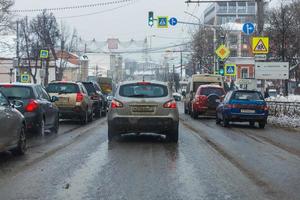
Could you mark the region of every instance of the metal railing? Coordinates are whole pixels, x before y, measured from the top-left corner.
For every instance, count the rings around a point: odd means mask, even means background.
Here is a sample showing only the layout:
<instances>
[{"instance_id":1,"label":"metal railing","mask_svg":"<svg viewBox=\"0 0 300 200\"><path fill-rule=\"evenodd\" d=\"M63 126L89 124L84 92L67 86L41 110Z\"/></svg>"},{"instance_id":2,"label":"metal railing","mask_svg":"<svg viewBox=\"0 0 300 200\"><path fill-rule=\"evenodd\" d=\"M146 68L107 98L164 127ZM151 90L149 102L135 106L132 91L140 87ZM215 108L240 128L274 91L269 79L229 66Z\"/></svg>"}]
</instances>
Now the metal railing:
<instances>
[{"instance_id":1,"label":"metal railing","mask_svg":"<svg viewBox=\"0 0 300 200\"><path fill-rule=\"evenodd\" d=\"M274 116L281 116L283 115L293 117L300 117L300 102L289 102L271 101L267 101L267 103L269 107L269 115Z\"/></svg>"}]
</instances>

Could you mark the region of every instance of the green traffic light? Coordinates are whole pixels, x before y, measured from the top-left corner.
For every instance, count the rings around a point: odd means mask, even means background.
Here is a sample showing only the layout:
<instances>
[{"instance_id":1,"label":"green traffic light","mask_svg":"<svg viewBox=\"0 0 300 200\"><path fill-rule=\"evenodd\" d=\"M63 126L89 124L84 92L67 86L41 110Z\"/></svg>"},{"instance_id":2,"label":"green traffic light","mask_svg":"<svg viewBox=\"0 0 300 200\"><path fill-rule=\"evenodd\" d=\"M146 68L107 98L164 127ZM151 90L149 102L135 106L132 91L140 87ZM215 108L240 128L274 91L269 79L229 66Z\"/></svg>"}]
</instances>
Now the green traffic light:
<instances>
[{"instance_id":1,"label":"green traffic light","mask_svg":"<svg viewBox=\"0 0 300 200\"><path fill-rule=\"evenodd\" d=\"M151 10L148 14L148 24L151 28L154 24L154 14Z\"/></svg>"}]
</instances>

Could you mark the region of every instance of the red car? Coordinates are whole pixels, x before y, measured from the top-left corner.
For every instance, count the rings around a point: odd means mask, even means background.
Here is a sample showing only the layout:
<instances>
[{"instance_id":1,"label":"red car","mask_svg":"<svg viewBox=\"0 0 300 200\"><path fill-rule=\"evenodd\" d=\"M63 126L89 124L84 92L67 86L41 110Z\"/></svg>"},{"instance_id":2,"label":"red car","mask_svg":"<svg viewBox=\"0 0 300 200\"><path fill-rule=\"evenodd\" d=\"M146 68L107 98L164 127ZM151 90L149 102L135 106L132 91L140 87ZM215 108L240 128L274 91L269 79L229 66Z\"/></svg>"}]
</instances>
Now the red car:
<instances>
[{"instance_id":1,"label":"red car","mask_svg":"<svg viewBox=\"0 0 300 200\"><path fill-rule=\"evenodd\" d=\"M221 101L225 94L225 91L223 87L216 85L201 85L197 90L196 94L194 98L191 103L192 103L192 108L191 113L190 113L193 118L197 118L198 116L203 114L207 115L211 115L215 116L217 107Z\"/></svg>"}]
</instances>

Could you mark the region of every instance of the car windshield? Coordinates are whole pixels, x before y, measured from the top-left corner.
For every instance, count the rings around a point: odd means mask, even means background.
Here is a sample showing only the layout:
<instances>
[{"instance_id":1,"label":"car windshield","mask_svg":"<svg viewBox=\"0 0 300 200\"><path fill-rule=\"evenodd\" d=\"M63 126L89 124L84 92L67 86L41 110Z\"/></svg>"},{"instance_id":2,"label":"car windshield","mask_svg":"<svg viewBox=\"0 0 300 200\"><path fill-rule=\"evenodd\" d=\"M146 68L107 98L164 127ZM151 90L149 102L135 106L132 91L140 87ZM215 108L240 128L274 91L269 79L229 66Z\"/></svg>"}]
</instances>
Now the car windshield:
<instances>
[{"instance_id":1,"label":"car windshield","mask_svg":"<svg viewBox=\"0 0 300 200\"><path fill-rule=\"evenodd\" d=\"M203 95L208 96L212 94L217 94L215 95L221 96L225 94L224 90L220 88L206 87L208 88L202 88L201 90L201 94L199 95Z\"/></svg>"},{"instance_id":2,"label":"car windshield","mask_svg":"<svg viewBox=\"0 0 300 200\"><path fill-rule=\"evenodd\" d=\"M79 92L79 88L78 85L71 83L51 83L51 85L50 83L46 89L48 93L67 93L65 94L72 93L77 93Z\"/></svg>"},{"instance_id":3,"label":"car windshield","mask_svg":"<svg viewBox=\"0 0 300 200\"><path fill-rule=\"evenodd\" d=\"M234 100L240 100L257 101L264 100L264 99L261 93L259 92L251 92L243 91L239 91L234 93L231 99Z\"/></svg>"},{"instance_id":4,"label":"car windshield","mask_svg":"<svg viewBox=\"0 0 300 200\"><path fill-rule=\"evenodd\" d=\"M7 100L1 92L0 93L0 106L4 106L8 105L8 101Z\"/></svg>"},{"instance_id":5,"label":"car windshield","mask_svg":"<svg viewBox=\"0 0 300 200\"><path fill-rule=\"evenodd\" d=\"M87 91L90 96L91 94L96 93L96 90L94 86L93 87L93 83L83 83L83 84Z\"/></svg>"},{"instance_id":6,"label":"car windshield","mask_svg":"<svg viewBox=\"0 0 300 200\"><path fill-rule=\"evenodd\" d=\"M168 89L166 86L157 84L150 84L136 83L134 84L129 84L120 86L120 88L119 95L125 97L136 97L149 98L153 98L166 97L168 94Z\"/></svg>"},{"instance_id":7,"label":"car windshield","mask_svg":"<svg viewBox=\"0 0 300 200\"><path fill-rule=\"evenodd\" d=\"M12 99L30 99L34 97L32 90L30 87L19 86L7 85L1 85L0 87L0 91L2 91L7 98Z\"/></svg>"},{"instance_id":8,"label":"car windshield","mask_svg":"<svg viewBox=\"0 0 300 200\"><path fill-rule=\"evenodd\" d=\"M215 85L222 86L221 83L222 82L194 82L193 86L194 90L198 90L196 89L200 87L198 86L205 85Z\"/></svg>"}]
</instances>

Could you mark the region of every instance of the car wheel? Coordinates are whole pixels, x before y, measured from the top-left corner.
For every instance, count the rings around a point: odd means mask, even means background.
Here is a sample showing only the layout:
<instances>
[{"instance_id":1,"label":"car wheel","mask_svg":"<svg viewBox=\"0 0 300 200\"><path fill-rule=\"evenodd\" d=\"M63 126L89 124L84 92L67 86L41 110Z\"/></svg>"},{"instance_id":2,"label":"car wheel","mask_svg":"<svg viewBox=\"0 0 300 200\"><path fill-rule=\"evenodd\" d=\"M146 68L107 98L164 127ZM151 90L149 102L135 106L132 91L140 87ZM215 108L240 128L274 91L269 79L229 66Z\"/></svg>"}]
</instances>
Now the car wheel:
<instances>
[{"instance_id":1,"label":"car wheel","mask_svg":"<svg viewBox=\"0 0 300 200\"><path fill-rule=\"evenodd\" d=\"M94 115L93 111L92 111L88 118L88 122L92 122L94 119Z\"/></svg>"},{"instance_id":2,"label":"car wheel","mask_svg":"<svg viewBox=\"0 0 300 200\"><path fill-rule=\"evenodd\" d=\"M259 122L259 128L264 129L266 124L266 122Z\"/></svg>"},{"instance_id":3,"label":"car wheel","mask_svg":"<svg viewBox=\"0 0 300 200\"><path fill-rule=\"evenodd\" d=\"M57 115L57 117L55 121L55 123L52 129L52 132L55 134L57 134L59 130L59 126L60 124L59 119L59 115Z\"/></svg>"},{"instance_id":4,"label":"car wheel","mask_svg":"<svg viewBox=\"0 0 300 200\"><path fill-rule=\"evenodd\" d=\"M176 143L178 142L178 138L179 134L178 125L174 126L176 127L173 127L167 132L166 139L168 142Z\"/></svg>"},{"instance_id":5,"label":"car wheel","mask_svg":"<svg viewBox=\"0 0 300 200\"><path fill-rule=\"evenodd\" d=\"M116 135L116 131L115 133L114 127L113 129L109 124L108 129L108 141L111 142L112 142Z\"/></svg>"},{"instance_id":6,"label":"car wheel","mask_svg":"<svg viewBox=\"0 0 300 200\"><path fill-rule=\"evenodd\" d=\"M97 111L95 113L95 117L97 118L101 118L102 116L102 112L100 107L98 110L97 108Z\"/></svg>"},{"instance_id":7,"label":"car wheel","mask_svg":"<svg viewBox=\"0 0 300 200\"><path fill-rule=\"evenodd\" d=\"M88 114L86 110L83 115L81 117L81 124L84 125L88 123Z\"/></svg>"},{"instance_id":8,"label":"car wheel","mask_svg":"<svg viewBox=\"0 0 300 200\"><path fill-rule=\"evenodd\" d=\"M105 117L107 113L107 108L105 107L102 111L102 116Z\"/></svg>"},{"instance_id":9,"label":"car wheel","mask_svg":"<svg viewBox=\"0 0 300 200\"><path fill-rule=\"evenodd\" d=\"M12 151L13 154L16 155L24 155L27 149L26 137L24 125L21 129L19 137L18 146L14 149Z\"/></svg>"},{"instance_id":10,"label":"car wheel","mask_svg":"<svg viewBox=\"0 0 300 200\"><path fill-rule=\"evenodd\" d=\"M188 114L188 111L185 104L184 105L184 114Z\"/></svg>"},{"instance_id":11,"label":"car wheel","mask_svg":"<svg viewBox=\"0 0 300 200\"><path fill-rule=\"evenodd\" d=\"M192 110L191 115L193 119L197 119L199 114L195 111L193 111Z\"/></svg>"},{"instance_id":12,"label":"car wheel","mask_svg":"<svg viewBox=\"0 0 300 200\"><path fill-rule=\"evenodd\" d=\"M225 117L223 115L223 127L229 127L229 120Z\"/></svg>"},{"instance_id":13,"label":"car wheel","mask_svg":"<svg viewBox=\"0 0 300 200\"><path fill-rule=\"evenodd\" d=\"M38 127L36 127L35 133L38 135L44 136L45 134L45 120L43 119L42 118L41 122L40 122Z\"/></svg>"},{"instance_id":14,"label":"car wheel","mask_svg":"<svg viewBox=\"0 0 300 200\"><path fill-rule=\"evenodd\" d=\"M254 125L255 127L255 122L249 122L249 125L253 127Z\"/></svg>"}]
</instances>

